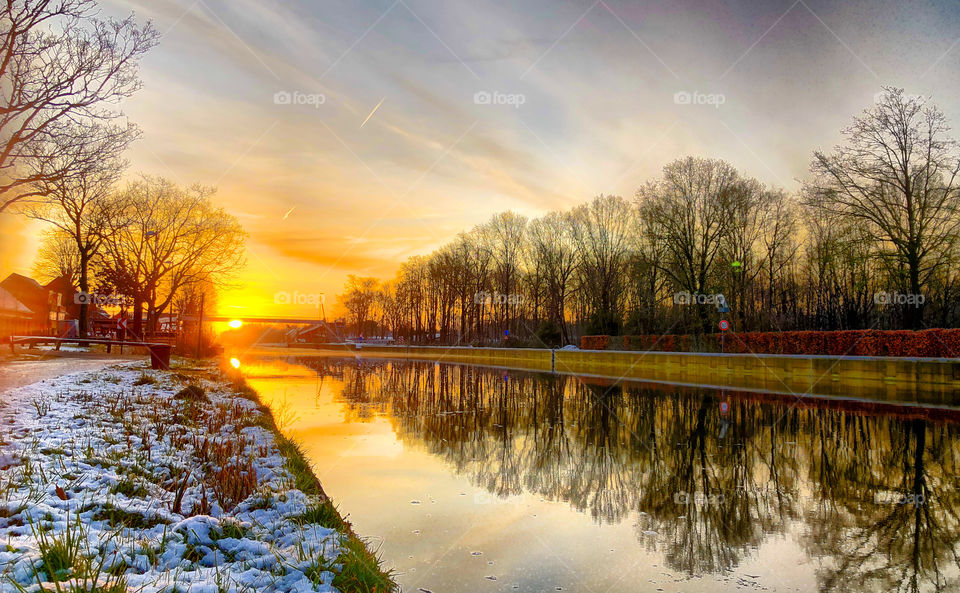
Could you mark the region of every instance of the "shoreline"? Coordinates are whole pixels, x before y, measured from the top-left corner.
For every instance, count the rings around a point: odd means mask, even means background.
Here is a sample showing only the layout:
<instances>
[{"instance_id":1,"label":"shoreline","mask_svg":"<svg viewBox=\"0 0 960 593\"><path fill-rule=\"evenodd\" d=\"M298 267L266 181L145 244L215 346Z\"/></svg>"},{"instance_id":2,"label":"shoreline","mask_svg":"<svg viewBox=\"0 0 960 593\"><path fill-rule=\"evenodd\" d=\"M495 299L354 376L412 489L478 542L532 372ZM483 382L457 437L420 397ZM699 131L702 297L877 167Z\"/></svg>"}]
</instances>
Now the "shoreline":
<instances>
[{"instance_id":1,"label":"shoreline","mask_svg":"<svg viewBox=\"0 0 960 593\"><path fill-rule=\"evenodd\" d=\"M170 371L151 371L142 361L117 363L100 370L84 370L5 391L0 417L0 535L8 544L0 553L0 592L62 588L116 593L131 590L155 593L194 588L241 592L266 588L276 591L394 591L396 587L376 557L335 509L296 443L279 433L274 416L238 373L226 373L207 362L194 367L176 363Z\"/></svg>"}]
</instances>

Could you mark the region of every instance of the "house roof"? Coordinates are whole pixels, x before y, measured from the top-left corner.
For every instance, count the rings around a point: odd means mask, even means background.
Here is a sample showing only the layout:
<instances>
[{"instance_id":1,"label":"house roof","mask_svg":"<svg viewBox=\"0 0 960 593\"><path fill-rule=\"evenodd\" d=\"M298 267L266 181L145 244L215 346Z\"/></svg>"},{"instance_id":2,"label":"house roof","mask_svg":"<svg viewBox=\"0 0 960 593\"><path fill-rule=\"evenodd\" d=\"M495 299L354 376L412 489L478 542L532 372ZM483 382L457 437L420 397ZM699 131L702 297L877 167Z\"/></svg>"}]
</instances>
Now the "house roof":
<instances>
[{"instance_id":1,"label":"house roof","mask_svg":"<svg viewBox=\"0 0 960 593\"><path fill-rule=\"evenodd\" d=\"M34 313L41 313L45 314L48 300L48 291L41 286L36 280L16 273L11 273L0 283L0 287L6 290L18 301Z\"/></svg>"},{"instance_id":2,"label":"house roof","mask_svg":"<svg viewBox=\"0 0 960 593\"><path fill-rule=\"evenodd\" d=\"M0 315L7 317L14 317L31 318L33 314L31 310L18 300L7 290L0 286Z\"/></svg>"},{"instance_id":3,"label":"house roof","mask_svg":"<svg viewBox=\"0 0 960 593\"><path fill-rule=\"evenodd\" d=\"M63 294L72 297L77 291L72 282L65 276L59 276L42 287L43 288Z\"/></svg>"}]
</instances>

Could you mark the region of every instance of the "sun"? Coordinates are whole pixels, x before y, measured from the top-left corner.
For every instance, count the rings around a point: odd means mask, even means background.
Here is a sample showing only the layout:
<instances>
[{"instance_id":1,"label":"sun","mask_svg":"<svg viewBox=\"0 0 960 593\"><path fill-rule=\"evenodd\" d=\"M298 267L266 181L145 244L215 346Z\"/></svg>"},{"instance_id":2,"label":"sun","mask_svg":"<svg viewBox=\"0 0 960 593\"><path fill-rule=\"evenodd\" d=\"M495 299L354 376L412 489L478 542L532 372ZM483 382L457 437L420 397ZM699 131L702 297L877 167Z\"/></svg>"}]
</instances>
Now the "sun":
<instances>
[{"instance_id":1,"label":"sun","mask_svg":"<svg viewBox=\"0 0 960 593\"><path fill-rule=\"evenodd\" d=\"M242 320L237 319L236 319L229 321L228 326L231 328L236 329L240 328L243 324Z\"/></svg>"},{"instance_id":2,"label":"sun","mask_svg":"<svg viewBox=\"0 0 960 593\"><path fill-rule=\"evenodd\" d=\"M230 363L235 369L239 369L240 365L240 363L239 359L235 358L230 358Z\"/></svg>"}]
</instances>

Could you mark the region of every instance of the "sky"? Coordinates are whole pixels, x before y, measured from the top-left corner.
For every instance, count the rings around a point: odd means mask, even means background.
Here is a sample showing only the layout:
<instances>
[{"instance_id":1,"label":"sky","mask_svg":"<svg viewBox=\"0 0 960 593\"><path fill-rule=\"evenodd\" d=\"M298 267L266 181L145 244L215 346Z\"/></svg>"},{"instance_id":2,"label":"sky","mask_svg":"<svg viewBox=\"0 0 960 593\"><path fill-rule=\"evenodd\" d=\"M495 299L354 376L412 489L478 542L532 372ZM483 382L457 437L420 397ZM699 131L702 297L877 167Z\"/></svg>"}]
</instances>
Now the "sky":
<instances>
[{"instance_id":1,"label":"sky","mask_svg":"<svg viewBox=\"0 0 960 593\"><path fill-rule=\"evenodd\" d=\"M215 201L237 217L249 233L246 267L219 300L221 315L315 316L320 293L329 314L348 274L392 277L400 262L413 255L426 254L499 211L512 210L531 217L575 205L603 193L628 197L672 160L690 155L720 158L769 185L796 191L807 174L813 149L831 149L853 116L871 105L883 85L903 87L907 93L932 97L956 126L960 118L960 13L954 0L913 2L794 0L621 2L613 0L446 1L100 0L104 14L150 19L164 36L141 64L143 89L122 105L125 113L143 129L143 137L129 150L129 175L161 175L179 183L216 186ZM30 274L39 225L0 214L0 231L6 235L0 269Z\"/></svg>"}]
</instances>

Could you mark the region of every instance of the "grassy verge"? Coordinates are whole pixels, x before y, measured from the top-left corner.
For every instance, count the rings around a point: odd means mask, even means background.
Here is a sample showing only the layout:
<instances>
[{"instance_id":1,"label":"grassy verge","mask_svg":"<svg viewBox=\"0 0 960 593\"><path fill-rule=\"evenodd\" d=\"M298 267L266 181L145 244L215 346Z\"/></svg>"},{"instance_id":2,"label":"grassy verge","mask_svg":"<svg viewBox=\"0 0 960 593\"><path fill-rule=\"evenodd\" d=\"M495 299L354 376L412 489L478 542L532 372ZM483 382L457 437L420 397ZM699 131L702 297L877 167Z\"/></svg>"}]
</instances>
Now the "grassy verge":
<instances>
[{"instance_id":1,"label":"grassy verge","mask_svg":"<svg viewBox=\"0 0 960 593\"><path fill-rule=\"evenodd\" d=\"M313 472L300 446L281 432L277 426L272 411L260 399L259 395L237 372L221 370L220 380L228 381L237 394L255 403L262 414L264 428L272 432L279 449L285 460L286 467L293 476L293 487L309 495L316 496L320 501L300 516L299 521L303 524L316 524L337 530L343 535L344 551L338 558L339 569L324 567L317 568L331 570L336 574L332 584L343 593L392 593L400 589L392 580L392 571L383 568L382 561L354 531L351 524L343 518L331 499L324 492L320 482Z\"/></svg>"}]
</instances>

